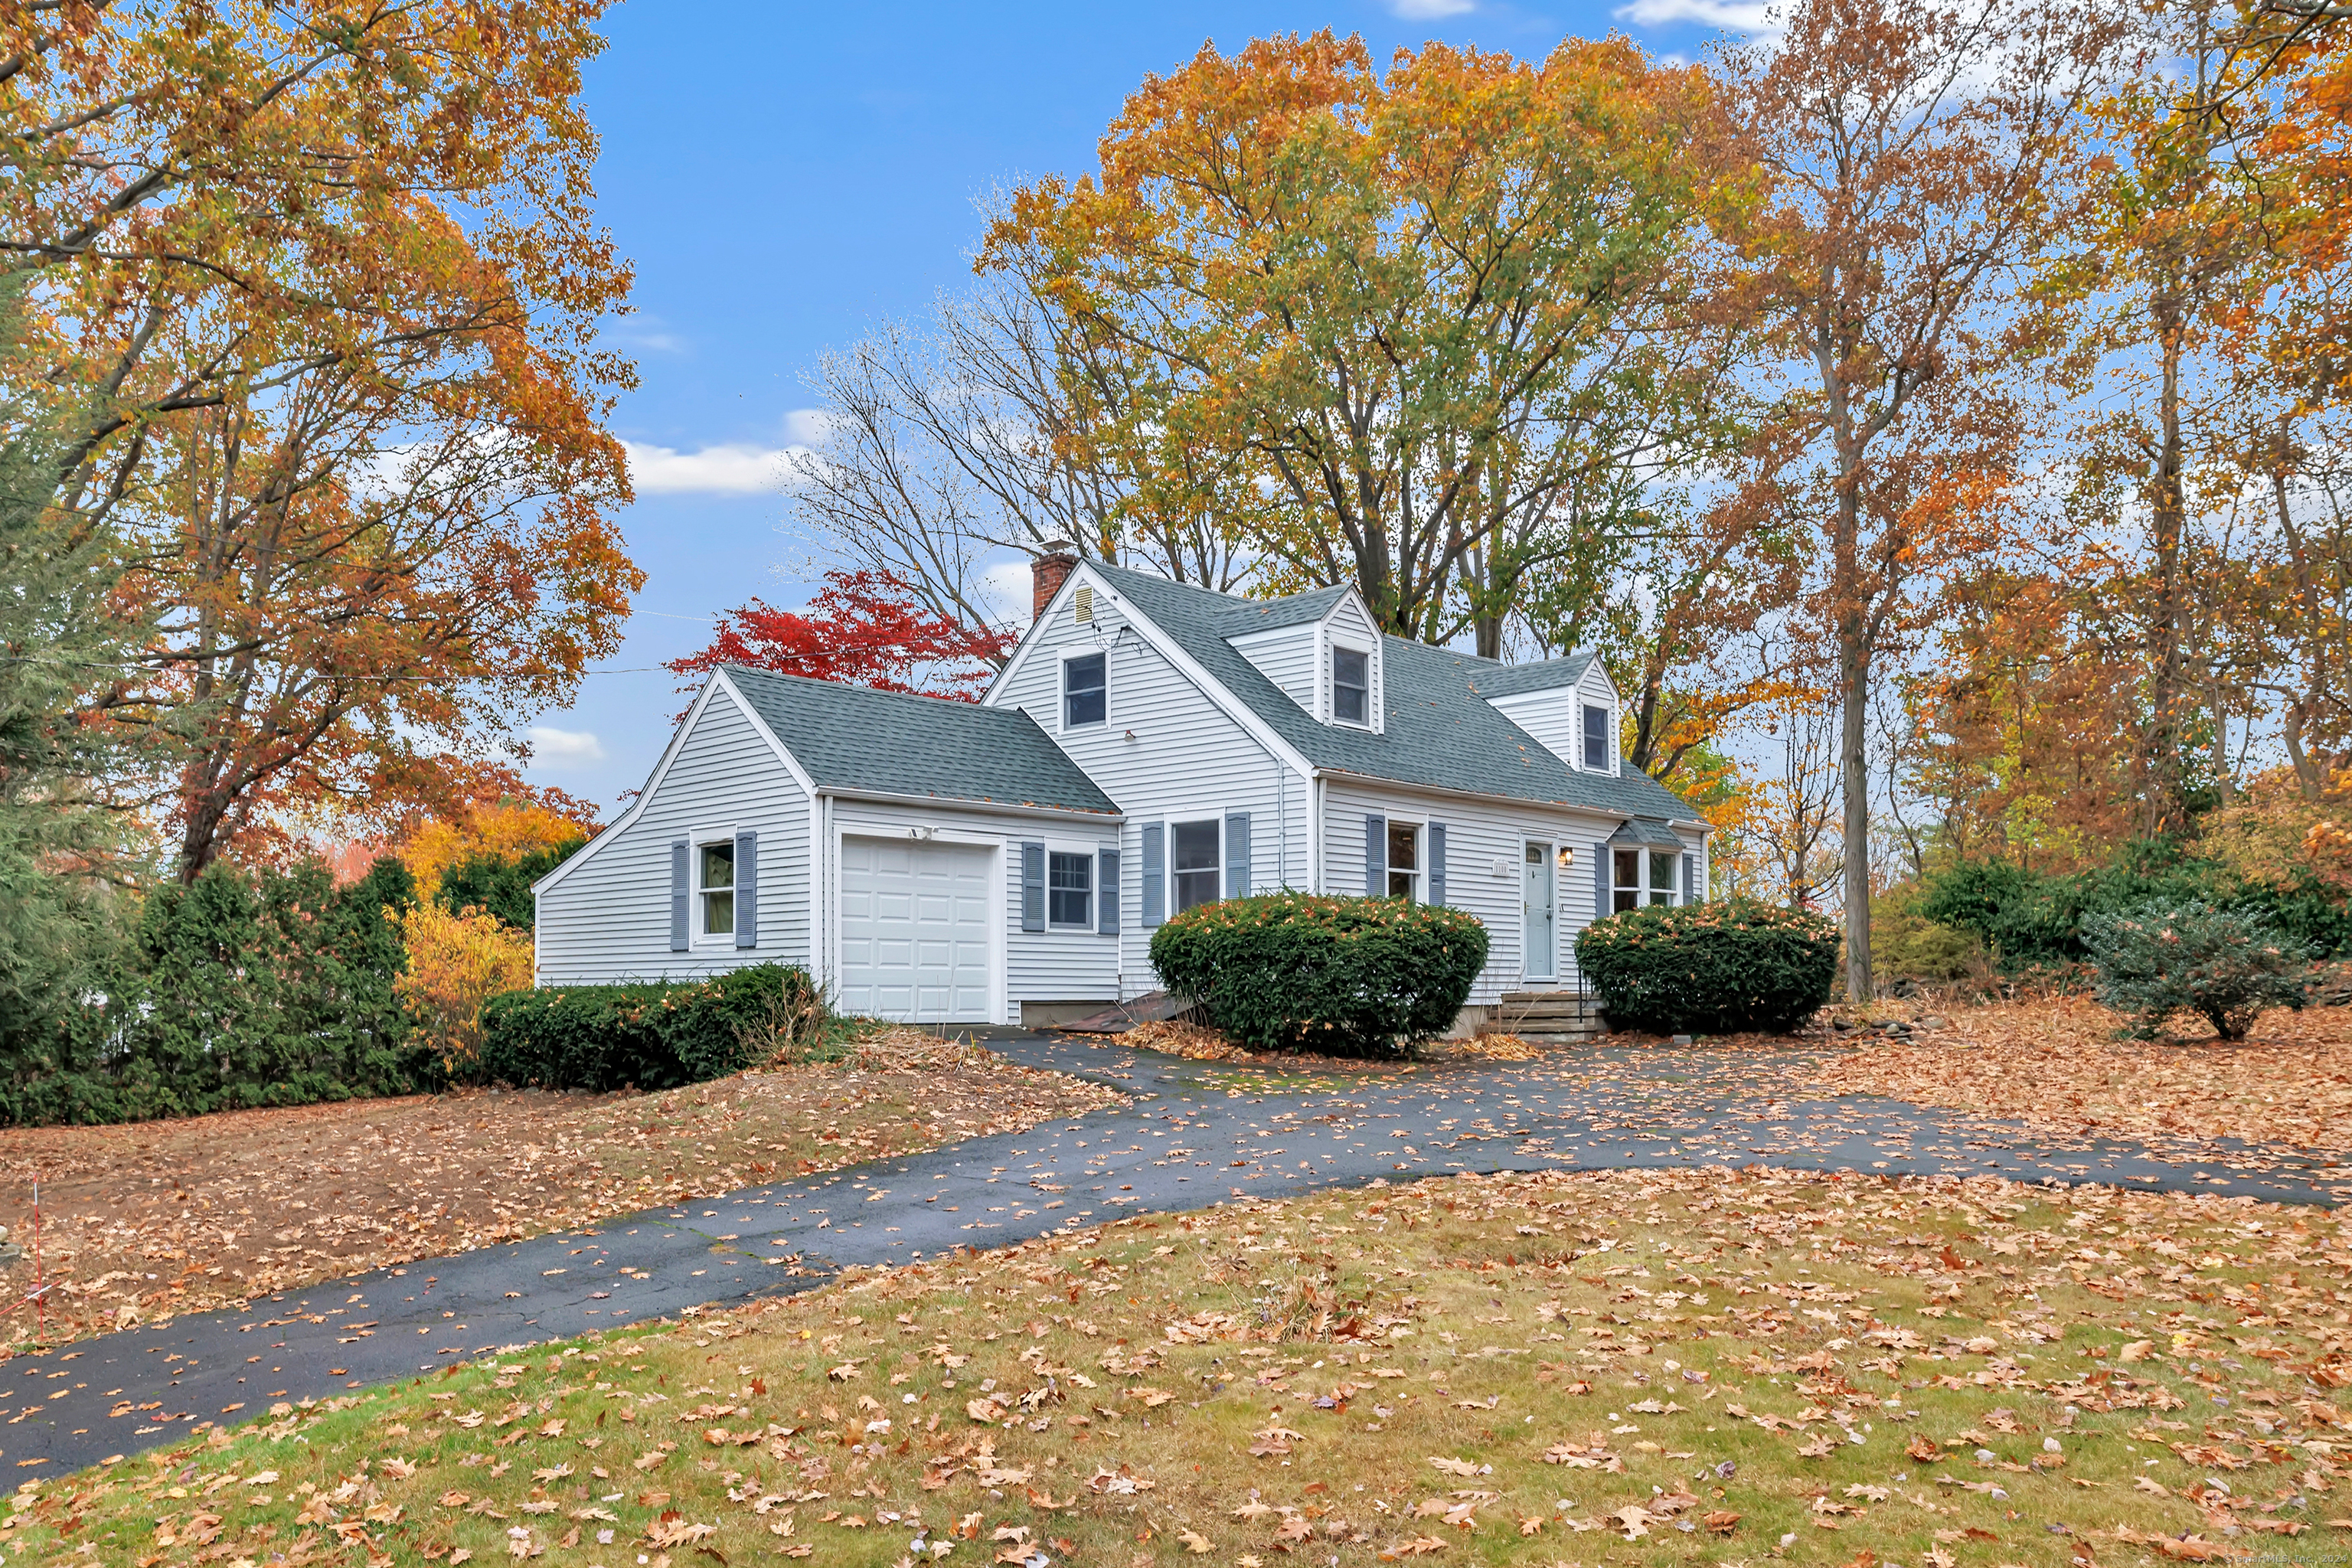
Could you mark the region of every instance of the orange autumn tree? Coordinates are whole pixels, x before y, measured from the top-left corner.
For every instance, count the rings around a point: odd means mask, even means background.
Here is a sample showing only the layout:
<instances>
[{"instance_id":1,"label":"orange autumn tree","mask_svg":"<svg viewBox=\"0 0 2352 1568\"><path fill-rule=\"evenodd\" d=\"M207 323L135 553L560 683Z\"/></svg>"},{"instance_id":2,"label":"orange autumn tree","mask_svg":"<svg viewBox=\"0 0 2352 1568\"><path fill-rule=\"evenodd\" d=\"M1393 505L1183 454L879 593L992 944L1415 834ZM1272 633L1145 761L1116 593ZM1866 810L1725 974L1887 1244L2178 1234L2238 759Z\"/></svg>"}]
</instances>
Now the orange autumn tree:
<instances>
[{"instance_id":1,"label":"orange autumn tree","mask_svg":"<svg viewBox=\"0 0 2352 1568\"><path fill-rule=\"evenodd\" d=\"M1820 540L1794 626L1810 637L1838 705L1846 994L1872 996L1870 700L1888 654L1917 629L1926 596L1948 570L1981 560L1994 544L2019 434L2014 405L2004 395L2006 312L2062 199L2074 117L2109 73L2120 23L2087 2L2019 0L1947 6L1933 0L1802 0L1788 8L1780 38L1729 58L1726 69L1757 155L1773 177L1772 205L1749 240L1768 339L1759 374L1780 388L1775 409L1758 437L1744 504L1811 521Z\"/></svg>"},{"instance_id":2,"label":"orange autumn tree","mask_svg":"<svg viewBox=\"0 0 2352 1568\"><path fill-rule=\"evenodd\" d=\"M89 698L92 715L149 742L153 770L115 782L121 802L170 818L184 879L241 841L264 845L306 816L351 817L361 833L497 780L528 716L568 695L588 661L613 649L637 575L611 520L630 491L621 449L602 424L631 367L594 347L598 320L625 304L629 275L592 217L593 136L579 100L581 65L604 47L593 26L604 0L432 0L380 7L328 0L185 0L163 9L102 0L0 7L0 132L16 177L0 184L0 257L26 300L29 349L83 410L53 469L58 502L125 540L124 589L158 627L131 662Z\"/></svg>"}]
</instances>

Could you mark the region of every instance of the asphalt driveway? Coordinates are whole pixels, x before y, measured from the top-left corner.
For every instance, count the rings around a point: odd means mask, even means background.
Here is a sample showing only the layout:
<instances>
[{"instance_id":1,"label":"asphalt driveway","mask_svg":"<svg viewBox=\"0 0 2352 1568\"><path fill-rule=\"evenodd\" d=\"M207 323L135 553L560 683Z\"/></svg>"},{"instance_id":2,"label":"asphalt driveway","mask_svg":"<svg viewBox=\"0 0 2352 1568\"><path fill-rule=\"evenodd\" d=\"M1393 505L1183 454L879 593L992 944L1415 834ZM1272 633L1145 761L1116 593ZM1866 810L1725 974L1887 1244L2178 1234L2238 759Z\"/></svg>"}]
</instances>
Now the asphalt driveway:
<instances>
[{"instance_id":1,"label":"asphalt driveway","mask_svg":"<svg viewBox=\"0 0 2352 1568\"><path fill-rule=\"evenodd\" d=\"M245 1310L181 1318L0 1363L0 1468L45 1476L264 1414L273 1403L329 1396L469 1359L753 1296L810 1289L846 1266L900 1264L964 1247L990 1247L1136 1213L1200 1209L1235 1197L1288 1197L1323 1188L1509 1169L1726 1166L2105 1184L2332 1205L2352 1195L2352 1169L2321 1156L2223 1144L2185 1152L2109 1140L2057 1140L2011 1123L1879 1099L1777 1099L1751 1057L1602 1047L1532 1063L1445 1063L1381 1075L1267 1077L1094 1040L1012 1034L989 1042L1010 1058L1113 1084L1133 1098L1130 1106L832 1173L253 1300Z\"/></svg>"}]
</instances>

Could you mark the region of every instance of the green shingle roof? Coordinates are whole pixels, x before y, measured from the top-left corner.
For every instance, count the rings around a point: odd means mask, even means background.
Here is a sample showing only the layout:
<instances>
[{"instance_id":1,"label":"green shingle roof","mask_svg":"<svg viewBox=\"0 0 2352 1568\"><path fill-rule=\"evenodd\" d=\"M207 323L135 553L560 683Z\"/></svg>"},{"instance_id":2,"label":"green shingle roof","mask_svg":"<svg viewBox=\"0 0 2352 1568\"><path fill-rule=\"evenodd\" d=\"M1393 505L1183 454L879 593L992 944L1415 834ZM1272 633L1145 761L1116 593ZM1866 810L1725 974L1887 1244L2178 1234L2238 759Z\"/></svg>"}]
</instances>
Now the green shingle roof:
<instances>
[{"instance_id":1,"label":"green shingle roof","mask_svg":"<svg viewBox=\"0 0 2352 1568\"><path fill-rule=\"evenodd\" d=\"M1507 696L1577 685L1592 663L1592 654L1579 650L1561 658L1517 665L1493 664L1477 678L1477 689L1485 696Z\"/></svg>"},{"instance_id":2,"label":"green shingle roof","mask_svg":"<svg viewBox=\"0 0 2352 1568\"><path fill-rule=\"evenodd\" d=\"M1276 687L1226 639L1266 627L1317 619L1341 590L1318 590L1294 599L1258 603L1129 570L1088 563L1185 652L1318 769L1405 784L1581 807L1622 817L1692 821L1694 808L1643 773L1612 776L1573 770L1495 708L1481 694L1496 686L1530 690L1562 683L1561 671L1588 655L1520 668L1390 636L1384 638L1384 733L1319 723ZM1527 667L1544 672L1543 678L1514 687L1511 671Z\"/></svg>"},{"instance_id":3,"label":"green shingle roof","mask_svg":"<svg viewBox=\"0 0 2352 1568\"><path fill-rule=\"evenodd\" d=\"M1113 814L1119 807L1021 710L985 708L972 702L881 691L728 665L725 674L819 788Z\"/></svg>"}]
</instances>

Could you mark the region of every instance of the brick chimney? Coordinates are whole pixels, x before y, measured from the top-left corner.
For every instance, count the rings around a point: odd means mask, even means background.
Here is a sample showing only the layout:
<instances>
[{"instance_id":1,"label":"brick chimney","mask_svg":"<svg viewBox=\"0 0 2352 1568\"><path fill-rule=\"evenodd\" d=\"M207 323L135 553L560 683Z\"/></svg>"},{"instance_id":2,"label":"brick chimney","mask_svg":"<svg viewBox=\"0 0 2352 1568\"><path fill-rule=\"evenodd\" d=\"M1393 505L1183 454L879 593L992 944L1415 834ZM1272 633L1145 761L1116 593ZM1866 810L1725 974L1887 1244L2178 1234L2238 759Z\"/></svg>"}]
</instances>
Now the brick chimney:
<instances>
[{"instance_id":1,"label":"brick chimney","mask_svg":"<svg viewBox=\"0 0 2352 1568\"><path fill-rule=\"evenodd\" d=\"M1033 561L1033 620L1042 618L1056 593L1076 566L1079 560L1075 549L1067 541L1056 539L1045 542L1041 552Z\"/></svg>"}]
</instances>

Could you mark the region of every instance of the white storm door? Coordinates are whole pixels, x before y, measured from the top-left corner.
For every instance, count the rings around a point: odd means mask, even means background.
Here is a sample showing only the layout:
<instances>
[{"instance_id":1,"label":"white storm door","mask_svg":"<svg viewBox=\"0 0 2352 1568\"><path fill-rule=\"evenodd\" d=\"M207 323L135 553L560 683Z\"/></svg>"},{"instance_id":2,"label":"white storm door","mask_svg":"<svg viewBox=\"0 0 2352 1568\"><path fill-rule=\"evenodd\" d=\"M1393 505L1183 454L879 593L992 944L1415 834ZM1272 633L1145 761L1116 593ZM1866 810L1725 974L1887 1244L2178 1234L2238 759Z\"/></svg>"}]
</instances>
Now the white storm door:
<instances>
[{"instance_id":1,"label":"white storm door","mask_svg":"<svg viewBox=\"0 0 2352 1568\"><path fill-rule=\"evenodd\" d=\"M1549 982L1556 979L1556 882L1548 845L1529 843L1523 847L1524 926L1523 979Z\"/></svg>"},{"instance_id":2,"label":"white storm door","mask_svg":"<svg viewBox=\"0 0 2352 1568\"><path fill-rule=\"evenodd\" d=\"M984 1023L992 1020L990 918L993 852L984 847L851 837L842 841L838 1005L846 1014L923 1023Z\"/></svg>"}]
</instances>

